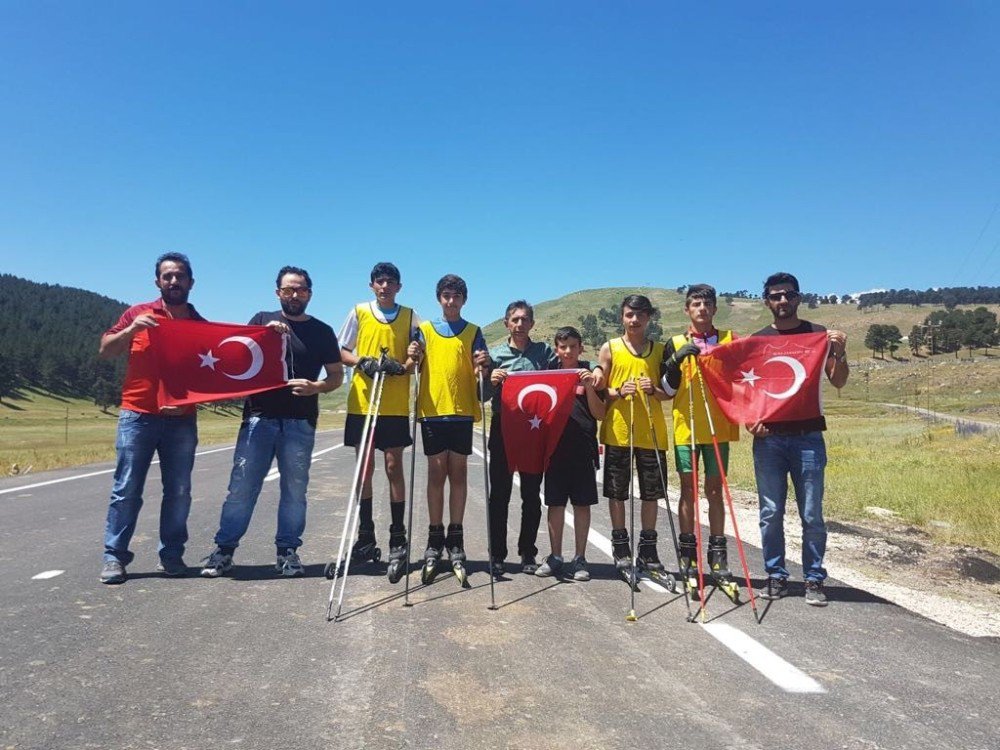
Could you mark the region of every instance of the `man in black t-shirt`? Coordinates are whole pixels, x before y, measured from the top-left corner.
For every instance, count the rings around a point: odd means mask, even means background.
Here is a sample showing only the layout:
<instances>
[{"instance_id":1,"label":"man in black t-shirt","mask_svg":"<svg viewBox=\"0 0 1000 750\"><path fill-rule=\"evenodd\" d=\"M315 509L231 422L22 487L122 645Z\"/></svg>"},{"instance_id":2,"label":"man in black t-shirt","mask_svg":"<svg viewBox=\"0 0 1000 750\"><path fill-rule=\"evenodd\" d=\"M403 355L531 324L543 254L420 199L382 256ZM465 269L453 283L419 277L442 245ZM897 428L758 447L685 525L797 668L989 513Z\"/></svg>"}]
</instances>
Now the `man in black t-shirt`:
<instances>
[{"instance_id":1,"label":"man in black t-shirt","mask_svg":"<svg viewBox=\"0 0 1000 750\"><path fill-rule=\"evenodd\" d=\"M760 507L760 522L764 560L768 581L760 596L766 599L782 598L786 593L788 572L785 566L785 541L783 524L789 475L793 484L802 525L802 561L807 604L824 607L828 601L822 586L827 574L823 564L827 534L822 512L826 451L822 433L827 428L823 415L806 420L759 423L745 426L754 436L753 447L754 467ZM775 273L764 282L764 302L772 314L774 323L752 335L757 336L779 336L826 331L830 344L824 371L833 386L839 389L846 384L849 373L846 357L846 334L798 319L797 312L801 299L798 280L789 273Z\"/></svg>"},{"instance_id":2,"label":"man in black t-shirt","mask_svg":"<svg viewBox=\"0 0 1000 750\"><path fill-rule=\"evenodd\" d=\"M256 313L248 324L272 326L286 335L288 364L291 377L286 386L250 396L245 400L243 420L238 437L227 497L222 508L220 526L215 538L216 548L207 559L201 575L215 578L231 570L233 554L247 529L264 480L275 457L280 475L280 495L275 543L277 551L275 571L285 577L304 576L304 569L297 554L306 520L306 494L318 415L318 394L335 390L344 381L338 342L331 327L304 312L312 295L312 283L308 273L300 268L285 266L278 272L276 293L281 305L281 311ZM325 370L325 380L319 380L320 370Z\"/></svg>"}]
</instances>

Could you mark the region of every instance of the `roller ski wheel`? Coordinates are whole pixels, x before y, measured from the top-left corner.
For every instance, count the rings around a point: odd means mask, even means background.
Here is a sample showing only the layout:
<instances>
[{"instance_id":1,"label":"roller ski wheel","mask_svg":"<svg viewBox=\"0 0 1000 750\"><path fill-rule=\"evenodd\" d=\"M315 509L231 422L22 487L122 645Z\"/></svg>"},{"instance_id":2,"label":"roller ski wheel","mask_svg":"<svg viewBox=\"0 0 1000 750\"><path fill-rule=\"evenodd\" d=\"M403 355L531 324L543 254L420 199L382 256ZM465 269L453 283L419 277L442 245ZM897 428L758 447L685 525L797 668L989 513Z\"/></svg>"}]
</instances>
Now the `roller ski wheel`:
<instances>
[{"instance_id":1,"label":"roller ski wheel","mask_svg":"<svg viewBox=\"0 0 1000 750\"><path fill-rule=\"evenodd\" d=\"M675 589L676 585L673 575L666 572L662 563L659 559L656 547L658 533L654 530L642 530L640 534L636 561L637 573L644 575L651 580L669 589L672 593Z\"/></svg>"},{"instance_id":2,"label":"roller ski wheel","mask_svg":"<svg viewBox=\"0 0 1000 750\"><path fill-rule=\"evenodd\" d=\"M335 579L339 573L339 564L335 561L331 561L326 564L324 570L324 574L327 580L331 580Z\"/></svg>"},{"instance_id":3,"label":"roller ski wheel","mask_svg":"<svg viewBox=\"0 0 1000 750\"><path fill-rule=\"evenodd\" d=\"M377 563L381 561L382 555L382 550L373 543L363 543L359 541L353 547L351 553L352 562L360 564L371 562Z\"/></svg>"},{"instance_id":4,"label":"roller ski wheel","mask_svg":"<svg viewBox=\"0 0 1000 750\"><path fill-rule=\"evenodd\" d=\"M424 585L428 585L433 582L438 573L438 564L441 559L445 542L444 525L429 525L428 544L424 554L424 562L421 574L421 581Z\"/></svg>"},{"instance_id":5,"label":"roller ski wheel","mask_svg":"<svg viewBox=\"0 0 1000 750\"><path fill-rule=\"evenodd\" d=\"M426 558L421 571L421 583L424 585L429 585L434 581L438 573L438 558Z\"/></svg>"},{"instance_id":6,"label":"roller ski wheel","mask_svg":"<svg viewBox=\"0 0 1000 750\"><path fill-rule=\"evenodd\" d=\"M740 596L739 587L728 568L727 549L727 540L725 536L711 535L709 539L709 544L707 554L707 560L712 584L721 590L734 604L740 603Z\"/></svg>"},{"instance_id":7,"label":"roller ski wheel","mask_svg":"<svg viewBox=\"0 0 1000 750\"><path fill-rule=\"evenodd\" d=\"M632 588L637 592L639 591L639 580L637 575L633 584L633 573L631 567L624 568L616 566L617 572L622 581Z\"/></svg>"},{"instance_id":8,"label":"roller ski wheel","mask_svg":"<svg viewBox=\"0 0 1000 750\"><path fill-rule=\"evenodd\" d=\"M677 579L674 574L661 570L644 569L640 563L637 567L637 572L642 576L662 586L672 593L677 593L679 588Z\"/></svg>"},{"instance_id":9,"label":"roller ski wheel","mask_svg":"<svg viewBox=\"0 0 1000 750\"><path fill-rule=\"evenodd\" d=\"M740 589L738 583L732 577L726 578L717 577L713 573L712 582L715 587L719 589L735 604L740 604Z\"/></svg>"},{"instance_id":10,"label":"roller ski wheel","mask_svg":"<svg viewBox=\"0 0 1000 750\"><path fill-rule=\"evenodd\" d=\"M390 547L388 559L387 578L390 584L397 584L406 572L408 557L407 539L405 527L390 527Z\"/></svg>"},{"instance_id":11,"label":"roller ski wheel","mask_svg":"<svg viewBox=\"0 0 1000 750\"><path fill-rule=\"evenodd\" d=\"M629 586L638 592L638 577L634 569L628 531L624 529L612 529L612 554L617 574Z\"/></svg>"},{"instance_id":12,"label":"roller ski wheel","mask_svg":"<svg viewBox=\"0 0 1000 750\"><path fill-rule=\"evenodd\" d=\"M460 587L464 588L468 587L468 573L462 561L452 561L451 564L453 573Z\"/></svg>"},{"instance_id":13,"label":"roller ski wheel","mask_svg":"<svg viewBox=\"0 0 1000 750\"><path fill-rule=\"evenodd\" d=\"M446 544L453 573L460 587L464 588L468 587L468 573L465 567L466 555L464 549L464 533L462 524L449 524L446 540Z\"/></svg>"}]
</instances>

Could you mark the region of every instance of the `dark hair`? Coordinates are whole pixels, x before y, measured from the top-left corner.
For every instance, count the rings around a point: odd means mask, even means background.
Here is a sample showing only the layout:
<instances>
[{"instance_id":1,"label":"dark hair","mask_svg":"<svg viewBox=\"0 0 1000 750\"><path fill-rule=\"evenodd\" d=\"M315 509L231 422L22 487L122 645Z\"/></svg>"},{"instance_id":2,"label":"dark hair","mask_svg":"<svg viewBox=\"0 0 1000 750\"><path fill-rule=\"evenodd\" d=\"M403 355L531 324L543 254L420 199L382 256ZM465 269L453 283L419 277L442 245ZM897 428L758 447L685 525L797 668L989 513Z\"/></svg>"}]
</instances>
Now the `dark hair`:
<instances>
[{"instance_id":1,"label":"dark hair","mask_svg":"<svg viewBox=\"0 0 1000 750\"><path fill-rule=\"evenodd\" d=\"M581 334L575 327L569 326L558 328L554 336L554 340L557 344L562 343L570 339L575 339L582 347L583 342Z\"/></svg>"},{"instance_id":2,"label":"dark hair","mask_svg":"<svg viewBox=\"0 0 1000 750\"><path fill-rule=\"evenodd\" d=\"M187 256L178 252L168 252L159 256L156 261L155 270L156 278L160 277L160 267L163 262L173 262L181 264L185 267L188 276L193 280L193 273L190 262Z\"/></svg>"},{"instance_id":3,"label":"dark hair","mask_svg":"<svg viewBox=\"0 0 1000 750\"><path fill-rule=\"evenodd\" d=\"M282 279L284 275L291 274L302 276L305 280L307 288L311 290L312 288L312 281L307 271L301 268L293 266L284 266L279 271L276 280L276 287L280 288Z\"/></svg>"},{"instance_id":4,"label":"dark hair","mask_svg":"<svg viewBox=\"0 0 1000 750\"><path fill-rule=\"evenodd\" d=\"M691 299L701 299L707 301L713 305L717 305L717 294L715 288L707 284L696 284L688 286L686 293L685 306L686 308Z\"/></svg>"},{"instance_id":5,"label":"dark hair","mask_svg":"<svg viewBox=\"0 0 1000 750\"><path fill-rule=\"evenodd\" d=\"M785 284L791 284L796 292L800 291L799 283L796 277L790 273L782 272L778 272L769 276L764 282L763 295L766 296L770 287Z\"/></svg>"},{"instance_id":6,"label":"dark hair","mask_svg":"<svg viewBox=\"0 0 1000 750\"><path fill-rule=\"evenodd\" d=\"M657 312L648 297L638 294L634 294L625 297L621 303L620 314L623 314L626 307L630 308L638 312L644 312L652 317Z\"/></svg>"},{"instance_id":7,"label":"dark hair","mask_svg":"<svg viewBox=\"0 0 1000 750\"><path fill-rule=\"evenodd\" d=\"M459 276L452 274L446 274L437 282L436 289L436 296L439 300L444 291L450 291L461 294L464 300L468 300L468 294L466 282Z\"/></svg>"},{"instance_id":8,"label":"dark hair","mask_svg":"<svg viewBox=\"0 0 1000 750\"><path fill-rule=\"evenodd\" d=\"M516 309L524 309L526 310L531 321L534 322L534 311L532 306L525 299L519 299L512 302L507 306L504 317L505 323Z\"/></svg>"},{"instance_id":9,"label":"dark hair","mask_svg":"<svg viewBox=\"0 0 1000 750\"><path fill-rule=\"evenodd\" d=\"M398 283L401 279L399 270L392 262L379 262L372 269L369 281L373 282L380 277L389 277Z\"/></svg>"}]
</instances>

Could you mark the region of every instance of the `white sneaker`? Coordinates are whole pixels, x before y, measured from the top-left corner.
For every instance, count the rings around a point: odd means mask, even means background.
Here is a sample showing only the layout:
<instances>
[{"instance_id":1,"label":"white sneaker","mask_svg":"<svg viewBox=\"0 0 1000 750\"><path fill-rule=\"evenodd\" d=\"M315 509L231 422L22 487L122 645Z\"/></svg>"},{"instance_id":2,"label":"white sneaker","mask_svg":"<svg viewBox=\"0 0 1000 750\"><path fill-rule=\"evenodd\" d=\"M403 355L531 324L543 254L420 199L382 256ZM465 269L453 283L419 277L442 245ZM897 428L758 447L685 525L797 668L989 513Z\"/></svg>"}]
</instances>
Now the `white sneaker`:
<instances>
[{"instance_id":1,"label":"white sneaker","mask_svg":"<svg viewBox=\"0 0 1000 750\"><path fill-rule=\"evenodd\" d=\"M232 555L224 553L221 548L217 548L203 561L204 565L201 571L201 576L206 577L219 577L230 571L233 568Z\"/></svg>"},{"instance_id":2,"label":"white sneaker","mask_svg":"<svg viewBox=\"0 0 1000 750\"><path fill-rule=\"evenodd\" d=\"M276 560L275 571L285 577L301 577L305 575L305 570L296 551L292 549L287 549L284 555L278 554Z\"/></svg>"}]
</instances>

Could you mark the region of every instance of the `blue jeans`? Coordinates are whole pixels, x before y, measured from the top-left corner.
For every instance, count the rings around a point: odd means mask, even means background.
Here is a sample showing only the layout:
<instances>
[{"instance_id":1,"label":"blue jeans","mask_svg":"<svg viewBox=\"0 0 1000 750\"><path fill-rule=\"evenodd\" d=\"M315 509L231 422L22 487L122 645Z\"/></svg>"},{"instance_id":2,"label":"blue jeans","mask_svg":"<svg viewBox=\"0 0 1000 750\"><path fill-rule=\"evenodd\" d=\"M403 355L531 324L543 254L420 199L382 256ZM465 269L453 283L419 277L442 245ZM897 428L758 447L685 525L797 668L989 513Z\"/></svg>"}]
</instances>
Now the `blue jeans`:
<instances>
[{"instance_id":1,"label":"blue jeans","mask_svg":"<svg viewBox=\"0 0 1000 750\"><path fill-rule=\"evenodd\" d=\"M802 526L802 565L804 579L822 582L828 575L823 565L827 536L822 510L824 487L824 471L827 461L825 443L821 431L792 436L774 435L754 438L753 445L754 466L760 507L760 524L765 570L771 578L787 578L789 574L785 566L784 518L788 487L788 477L791 476Z\"/></svg>"},{"instance_id":2,"label":"blue jeans","mask_svg":"<svg viewBox=\"0 0 1000 750\"><path fill-rule=\"evenodd\" d=\"M104 543L104 561L118 560L127 566L135 557L128 549L143 502L143 490L154 452L159 456L163 493L160 512L159 537L159 556L164 559L180 559L188 538L187 521L191 503L191 475L198 438L196 416L167 417L121 409L119 417L116 442L117 462L107 516Z\"/></svg>"},{"instance_id":3,"label":"blue jeans","mask_svg":"<svg viewBox=\"0 0 1000 750\"><path fill-rule=\"evenodd\" d=\"M252 416L244 421L239 432L227 496L222 508L219 528L214 541L220 547L235 549L246 532L264 481L273 459L277 457L277 465L280 476L280 494L275 545L279 550L296 549L302 544L301 536L305 528L307 502L306 497L312 453L315 440L315 427L305 419L287 419Z\"/></svg>"}]
</instances>

